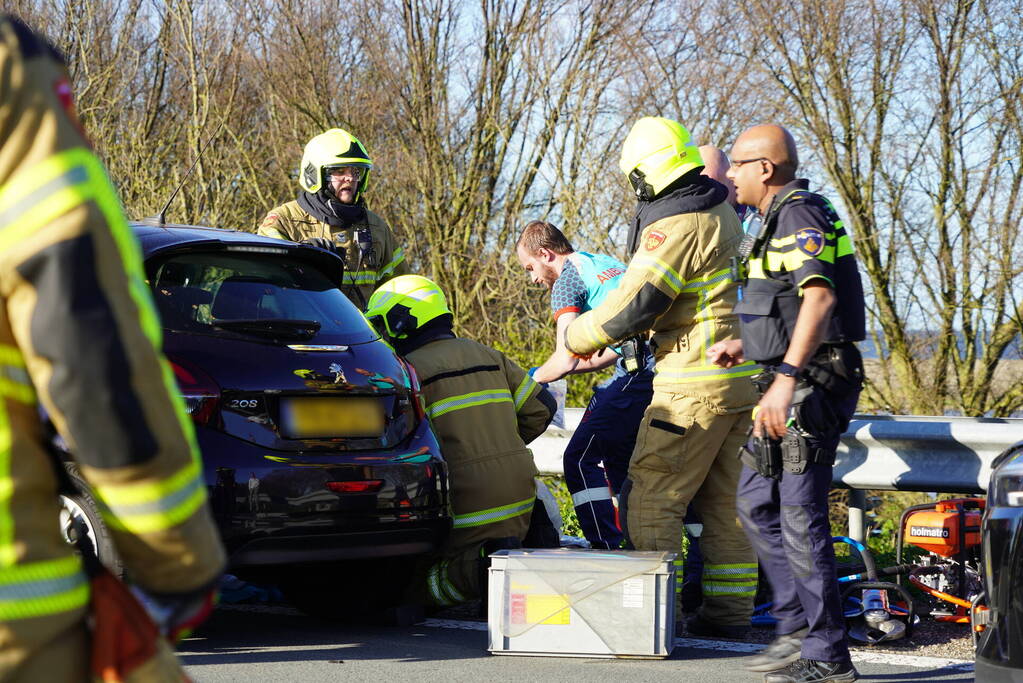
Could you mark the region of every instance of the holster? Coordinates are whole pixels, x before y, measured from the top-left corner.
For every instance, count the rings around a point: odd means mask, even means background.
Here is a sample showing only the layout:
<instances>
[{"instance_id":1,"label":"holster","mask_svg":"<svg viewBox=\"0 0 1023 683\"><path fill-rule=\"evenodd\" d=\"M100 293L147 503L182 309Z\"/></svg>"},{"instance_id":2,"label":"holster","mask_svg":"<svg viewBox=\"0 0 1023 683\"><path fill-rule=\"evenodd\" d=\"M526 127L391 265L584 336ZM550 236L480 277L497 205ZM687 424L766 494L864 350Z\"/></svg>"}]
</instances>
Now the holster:
<instances>
[{"instance_id":1,"label":"holster","mask_svg":"<svg viewBox=\"0 0 1023 683\"><path fill-rule=\"evenodd\" d=\"M753 437L751 431L747 443L740 448L739 456L744 464L766 478L779 479L782 469L782 453L780 442L766 437Z\"/></svg>"}]
</instances>

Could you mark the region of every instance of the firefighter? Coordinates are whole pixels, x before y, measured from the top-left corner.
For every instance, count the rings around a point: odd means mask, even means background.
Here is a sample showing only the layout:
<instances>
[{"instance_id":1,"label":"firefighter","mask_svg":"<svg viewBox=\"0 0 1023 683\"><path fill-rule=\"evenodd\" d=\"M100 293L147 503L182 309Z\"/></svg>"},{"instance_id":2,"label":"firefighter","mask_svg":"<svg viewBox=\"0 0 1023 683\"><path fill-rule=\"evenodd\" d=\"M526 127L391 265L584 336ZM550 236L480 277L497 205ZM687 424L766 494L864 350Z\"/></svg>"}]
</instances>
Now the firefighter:
<instances>
[{"instance_id":1,"label":"firefighter","mask_svg":"<svg viewBox=\"0 0 1023 683\"><path fill-rule=\"evenodd\" d=\"M571 352L584 357L621 340L650 331L656 361L653 397L641 423L622 498L628 539L639 550L677 551L680 546L687 507L693 505L703 524L699 542L703 557L703 603L687 625L693 635L741 637L749 626L757 580L757 566L753 552L736 519L735 492L740 467L735 454L745 439L754 398L749 376L758 371L749 363L726 369L711 364L704 355L714 342L738 336L738 326L732 311L737 291L731 276L730 261L742 237L741 227L723 186L700 173L703 163L686 129L676 121L647 116L636 123L624 143L620 164L639 200L629 237L629 248L634 254L619 286L596 308L579 316L567 329L566 346Z\"/></svg>"},{"instance_id":2,"label":"firefighter","mask_svg":"<svg viewBox=\"0 0 1023 683\"><path fill-rule=\"evenodd\" d=\"M837 445L854 412L862 384L862 361L855 343L865 337L864 296L851 240L829 200L808 190L808 180L797 178L798 157L793 137L781 126L765 125L746 130L734 143L729 177L736 183L738 201L757 210L745 244L743 299L736 308L741 320L741 340L723 341L709 349L711 359L725 369L749 357L763 364L764 372L753 381L761 395L755 414L753 436L740 452L743 466L739 484L739 513L773 589L777 639L746 665L749 670L767 672L765 680L773 683L857 680L857 673L850 660L828 517L828 500Z\"/></svg>"},{"instance_id":3,"label":"firefighter","mask_svg":"<svg viewBox=\"0 0 1023 683\"><path fill-rule=\"evenodd\" d=\"M628 368L619 352L608 350L586 361L573 358L564 347L564 331L577 316L599 304L621 281L626 266L610 256L576 251L561 231L551 223L531 220L523 229L516 246L518 260L533 281L550 289L552 314L556 324L556 349L546 362L529 373L537 382L549 383L572 373L594 371L615 365L614 375L595 389L580 423L570 439L563 456L565 479L582 530L591 547L599 549L618 549L623 538L613 497L618 495L626 476L640 421L652 395L653 359L645 352L639 357L641 346L633 342L637 356Z\"/></svg>"},{"instance_id":4,"label":"firefighter","mask_svg":"<svg viewBox=\"0 0 1023 683\"><path fill-rule=\"evenodd\" d=\"M117 195L74 118L67 72L58 53L17 19L0 17L0 243L0 681L78 681L90 678L89 643L86 620L91 594L81 559L59 533L57 481L39 415L40 402L75 455L80 472L89 484L132 583L148 596L147 603L171 616L161 625L170 630L207 610L226 559L208 510L199 452L169 367L161 355L161 329L144 277L140 251L122 214ZM160 658L140 664L137 675L157 679Z\"/></svg>"},{"instance_id":5,"label":"firefighter","mask_svg":"<svg viewBox=\"0 0 1023 683\"><path fill-rule=\"evenodd\" d=\"M456 337L452 331L453 317L441 290L433 281L418 275L405 275L389 280L371 296L366 316L416 370L429 417L448 464L454 527L440 558L427 572L426 599L431 606L449 606L481 595L481 556L501 547L516 547L527 534L534 508L536 468L527 444L545 431L557 407L549 393L500 352L469 339Z\"/></svg>"},{"instance_id":6,"label":"firefighter","mask_svg":"<svg viewBox=\"0 0 1023 683\"><path fill-rule=\"evenodd\" d=\"M363 144L346 130L335 128L311 139L305 147L300 169L300 184L303 190L295 200L272 209L255 231L260 235L310 244L340 254L345 262L342 291L361 309L365 309L368 296L387 279L409 272L403 251L386 221L366 207L364 196L373 164Z\"/></svg>"}]
</instances>

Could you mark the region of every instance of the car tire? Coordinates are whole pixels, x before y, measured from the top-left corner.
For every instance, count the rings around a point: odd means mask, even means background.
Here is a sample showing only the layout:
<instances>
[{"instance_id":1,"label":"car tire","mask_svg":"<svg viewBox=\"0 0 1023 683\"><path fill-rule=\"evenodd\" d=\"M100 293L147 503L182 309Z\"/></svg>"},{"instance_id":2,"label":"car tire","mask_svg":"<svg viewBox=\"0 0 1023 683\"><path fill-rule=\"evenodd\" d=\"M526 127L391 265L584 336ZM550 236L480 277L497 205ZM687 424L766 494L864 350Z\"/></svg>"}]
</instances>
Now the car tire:
<instances>
[{"instance_id":1,"label":"car tire","mask_svg":"<svg viewBox=\"0 0 1023 683\"><path fill-rule=\"evenodd\" d=\"M78 535L84 533L90 542L94 552L102 564L108 568L116 577L123 577L123 565L114 545L112 536L102 520L97 502L75 463L64 463L65 470L74 488L74 492L65 492L60 494L60 528L62 537L71 545L75 546Z\"/></svg>"},{"instance_id":2,"label":"car tire","mask_svg":"<svg viewBox=\"0 0 1023 683\"><path fill-rule=\"evenodd\" d=\"M292 605L307 615L327 620L347 622L401 606L408 571L406 558L389 558L384 560L357 561L335 565L331 571L316 570L285 578L281 585L282 592Z\"/></svg>"}]
</instances>

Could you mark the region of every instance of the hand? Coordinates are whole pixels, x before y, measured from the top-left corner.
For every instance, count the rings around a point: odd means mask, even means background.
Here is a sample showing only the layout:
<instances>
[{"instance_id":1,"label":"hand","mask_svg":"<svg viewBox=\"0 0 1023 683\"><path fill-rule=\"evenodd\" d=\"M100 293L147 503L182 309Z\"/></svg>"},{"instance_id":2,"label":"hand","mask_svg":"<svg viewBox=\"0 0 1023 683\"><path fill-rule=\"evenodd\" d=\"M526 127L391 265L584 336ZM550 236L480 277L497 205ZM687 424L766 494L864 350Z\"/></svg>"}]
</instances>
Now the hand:
<instances>
[{"instance_id":1,"label":"hand","mask_svg":"<svg viewBox=\"0 0 1023 683\"><path fill-rule=\"evenodd\" d=\"M312 237L301 240L300 244L303 244L319 248L337 254L337 247L333 241L322 237Z\"/></svg>"},{"instance_id":2,"label":"hand","mask_svg":"<svg viewBox=\"0 0 1023 683\"><path fill-rule=\"evenodd\" d=\"M714 364L724 368L730 368L735 366L744 362L742 339L733 339L718 342L712 345L708 350L706 355L709 361Z\"/></svg>"},{"instance_id":3,"label":"hand","mask_svg":"<svg viewBox=\"0 0 1023 683\"><path fill-rule=\"evenodd\" d=\"M788 415L795 389L796 382L795 378L780 375L776 375L774 381L760 400L753 412L753 436L760 437L766 435L772 438L779 439L783 437L787 430Z\"/></svg>"}]
</instances>

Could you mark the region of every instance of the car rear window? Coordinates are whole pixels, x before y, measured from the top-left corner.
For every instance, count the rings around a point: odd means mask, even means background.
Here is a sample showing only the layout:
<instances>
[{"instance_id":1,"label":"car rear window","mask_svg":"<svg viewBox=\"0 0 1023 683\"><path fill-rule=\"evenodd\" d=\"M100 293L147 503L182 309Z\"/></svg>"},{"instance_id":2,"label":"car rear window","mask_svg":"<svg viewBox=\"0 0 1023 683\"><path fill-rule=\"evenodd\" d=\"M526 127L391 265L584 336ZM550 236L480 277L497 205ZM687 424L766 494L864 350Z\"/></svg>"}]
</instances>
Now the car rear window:
<instances>
[{"instance_id":1,"label":"car rear window","mask_svg":"<svg viewBox=\"0 0 1023 683\"><path fill-rule=\"evenodd\" d=\"M335 344L365 343L377 338L377 333L345 295L314 266L287 256L215 252L207 253L198 252L171 256L160 262L153 273L151 283L164 328L174 331L236 335L217 328L218 320L300 320L319 322L319 330L310 343Z\"/></svg>"}]
</instances>

